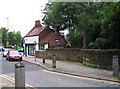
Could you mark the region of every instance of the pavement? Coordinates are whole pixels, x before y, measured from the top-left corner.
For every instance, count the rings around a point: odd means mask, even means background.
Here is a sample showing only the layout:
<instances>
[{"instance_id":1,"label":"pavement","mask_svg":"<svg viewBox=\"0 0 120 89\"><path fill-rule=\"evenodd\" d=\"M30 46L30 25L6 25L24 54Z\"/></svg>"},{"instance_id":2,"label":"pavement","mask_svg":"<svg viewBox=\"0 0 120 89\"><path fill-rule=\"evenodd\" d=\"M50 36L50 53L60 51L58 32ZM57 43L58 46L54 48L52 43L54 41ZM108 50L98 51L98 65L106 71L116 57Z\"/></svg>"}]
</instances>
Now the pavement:
<instances>
[{"instance_id":1,"label":"pavement","mask_svg":"<svg viewBox=\"0 0 120 89\"><path fill-rule=\"evenodd\" d=\"M45 59L45 63L43 63L43 59L39 58L35 58L34 56L30 56L26 57L23 57L23 60L28 62L36 64L46 69L47 70L61 73L73 75L78 76L84 77L97 79L102 80L112 81L115 82L120 82L119 79L120 79L120 75L119 77L114 77L113 75L113 71L111 70L100 69L96 68L88 67L80 63L76 62L59 61L56 61L56 68L52 68L52 60L48 59Z\"/></svg>"},{"instance_id":2,"label":"pavement","mask_svg":"<svg viewBox=\"0 0 120 89\"><path fill-rule=\"evenodd\" d=\"M9 79L2 78L2 80L0 82L0 88L3 87L14 87L14 83L8 80Z\"/></svg>"}]
</instances>

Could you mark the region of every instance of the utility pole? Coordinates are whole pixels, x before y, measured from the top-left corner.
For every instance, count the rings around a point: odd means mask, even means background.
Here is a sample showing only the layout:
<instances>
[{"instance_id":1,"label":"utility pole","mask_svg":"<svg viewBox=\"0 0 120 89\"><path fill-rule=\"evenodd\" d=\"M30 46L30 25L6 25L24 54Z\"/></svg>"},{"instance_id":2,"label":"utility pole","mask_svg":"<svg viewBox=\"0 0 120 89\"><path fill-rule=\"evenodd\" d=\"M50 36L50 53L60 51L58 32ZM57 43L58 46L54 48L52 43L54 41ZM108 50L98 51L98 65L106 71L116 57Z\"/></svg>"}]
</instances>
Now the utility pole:
<instances>
[{"instance_id":1,"label":"utility pole","mask_svg":"<svg viewBox=\"0 0 120 89\"><path fill-rule=\"evenodd\" d=\"M7 19L7 29L9 29L9 18L5 18Z\"/></svg>"},{"instance_id":2,"label":"utility pole","mask_svg":"<svg viewBox=\"0 0 120 89\"><path fill-rule=\"evenodd\" d=\"M9 30L9 18L5 18L7 19L7 28L5 29ZM6 46L10 45L9 44L8 39L8 31L7 33L7 37Z\"/></svg>"}]
</instances>

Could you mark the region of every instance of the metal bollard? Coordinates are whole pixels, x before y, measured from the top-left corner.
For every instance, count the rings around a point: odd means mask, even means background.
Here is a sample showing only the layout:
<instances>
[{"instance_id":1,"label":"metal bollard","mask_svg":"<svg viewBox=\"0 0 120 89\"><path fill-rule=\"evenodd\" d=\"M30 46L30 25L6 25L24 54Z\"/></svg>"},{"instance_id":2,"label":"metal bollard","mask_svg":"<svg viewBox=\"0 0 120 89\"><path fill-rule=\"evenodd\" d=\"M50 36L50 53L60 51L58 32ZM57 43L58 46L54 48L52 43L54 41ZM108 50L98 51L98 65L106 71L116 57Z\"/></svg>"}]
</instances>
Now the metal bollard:
<instances>
[{"instance_id":1,"label":"metal bollard","mask_svg":"<svg viewBox=\"0 0 120 89\"><path fill-rule=\"evenodd\" d=\"M19 88L25 89L25 71L24 64L22 63L16 63L15 66L15 89L21 89Z\"/></svg>"},{"instance_id":2,"label":"metal bollard","mask_svg":"<svg viewBox=\"0 0 120 89\"><path fill-rule=\"evenodd\" d=\"M56 57L57 56L53 55L52 66L52 68L56 68Z\"/></svg>"},{"instance_id":3,"label":"metal bollard","mask_svg":"<svg viewBox=\"0 0 120 89\"><path fill-rule=\"evenodd\" d=\"M113 56L113 76L117 76L115 77L119 76L119 63L118 56Z\"/></svg>"}]
</instances>

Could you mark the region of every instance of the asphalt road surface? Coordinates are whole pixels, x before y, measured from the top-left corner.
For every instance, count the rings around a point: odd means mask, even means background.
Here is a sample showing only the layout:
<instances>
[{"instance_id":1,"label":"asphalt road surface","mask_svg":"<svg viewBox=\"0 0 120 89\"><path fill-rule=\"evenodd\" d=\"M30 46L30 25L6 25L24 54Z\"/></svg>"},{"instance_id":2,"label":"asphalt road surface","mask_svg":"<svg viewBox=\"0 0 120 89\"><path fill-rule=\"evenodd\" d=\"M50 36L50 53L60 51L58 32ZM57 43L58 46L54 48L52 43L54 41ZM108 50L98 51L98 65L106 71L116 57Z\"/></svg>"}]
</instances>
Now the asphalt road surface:
<instances>
[{"instance_id":1,"label":"asphalt road surface","mask_svg":"<svg viewBox=\"0 0 120 89\"><path fill-rule=\"evenodd\" d=\"M39 66L28 62L22 61L23 64L24 62L25 68L25 83L32 86L37 87L118 87L118 85L110 82L97 81L97 80L88 79L80 77L73 76L65 74L55 73L57 72L51 72L46 70ZM15 61L9 61L2 57L2 55L0 55L0 59L2 63L2 74L3 74L7 76L12 77L14 80L14 75L15 63L19 63Z\"/></svg>"}]
</instances>

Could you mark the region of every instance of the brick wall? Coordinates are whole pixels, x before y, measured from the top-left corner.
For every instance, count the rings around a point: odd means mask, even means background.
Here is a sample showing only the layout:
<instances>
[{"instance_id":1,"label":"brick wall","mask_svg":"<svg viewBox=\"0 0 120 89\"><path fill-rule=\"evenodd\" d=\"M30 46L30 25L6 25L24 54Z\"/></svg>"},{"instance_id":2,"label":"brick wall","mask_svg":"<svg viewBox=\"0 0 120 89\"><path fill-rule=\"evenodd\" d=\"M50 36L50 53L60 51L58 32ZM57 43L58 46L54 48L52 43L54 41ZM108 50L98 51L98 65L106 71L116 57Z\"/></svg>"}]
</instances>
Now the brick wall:
<instances>
[{"instance_id":1,"label":"brick wall","mask_svg":"<svg viewBox=\"0 0 120 89\"><path fill-rule=\"evenodd\" d=\"M89 49L78 49L66 48L62 48L60 49L48 49L44 51L37 51L36 54L37 52L37 57L41 58L43 57L43 53L47 54L44 56L49 59L52 59L52 56L55 55L56 55L57 60L69 61L78 62L85 63L85 62L96 65L96 67L110 69L112 68L112 58L114 55L118 55L120 59L120 50L115 49L113 50L107 50L93 49L95 50ZM119 59L119 63L120 65L120 61Z\"/></svg>"}]
</instances>

